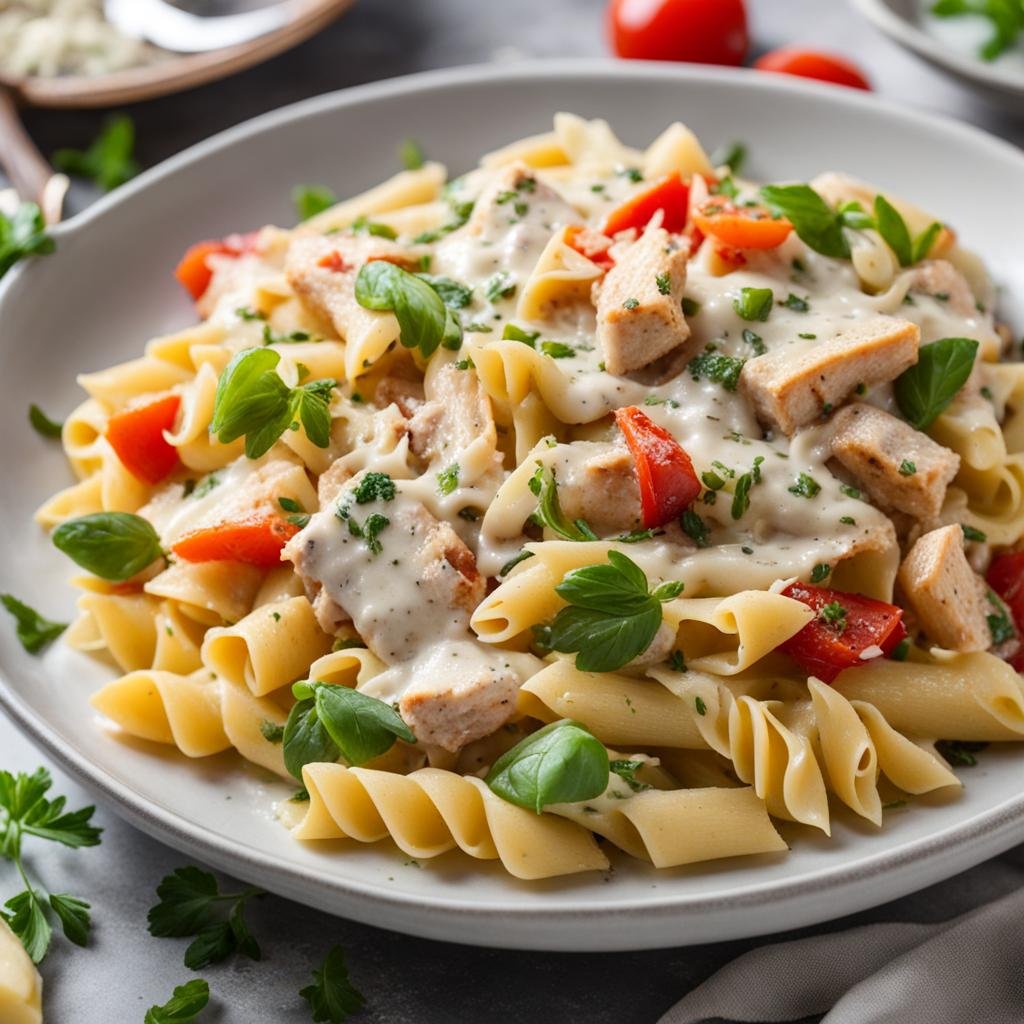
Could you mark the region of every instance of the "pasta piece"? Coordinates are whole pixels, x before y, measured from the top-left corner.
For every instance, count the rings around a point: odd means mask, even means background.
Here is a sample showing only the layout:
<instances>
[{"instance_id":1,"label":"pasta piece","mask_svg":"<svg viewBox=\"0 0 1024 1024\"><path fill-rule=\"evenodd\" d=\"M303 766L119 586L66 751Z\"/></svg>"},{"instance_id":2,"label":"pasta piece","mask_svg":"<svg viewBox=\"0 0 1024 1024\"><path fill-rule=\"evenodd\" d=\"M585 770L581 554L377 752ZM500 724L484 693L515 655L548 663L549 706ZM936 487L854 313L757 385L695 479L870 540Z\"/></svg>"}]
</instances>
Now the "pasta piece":
<instances>
[{"instance_id":1,"label":"pasta piece","mask_svg":"<svg viewBox=\"0 0 1024 1024\"><path fill-rule=\"evenodd\" d=\"M202 668L200 649L203 639L203 627L194 620L183 615L178 605L172 601L163 601L159 605L154 618L154 625L156 636L156 645L151 668L186 675Z\"/></svg>"},{"instance_id":2,"label":"pasta piece","mask_svg":"<svg viewBox=\"0 0 1024 1024\"><path fill-rule=\"evenodd\" d=\"M35 514L35 521L45 528L52 528L69 519L104 511L102 494L103 486L102 475L98 472L60 491L38 508Z\"/></svg>"},{"instance_id":3,"label":"pasta piece","mask_svg":"<svg viewBox=\"0 0 1024 1024\"><path fill-rule=\"evenodd\" d=\"M589 300L591 284L603 274L602 269L571 246L567 238L569 226L558 228L551 238L521 291L517 308L517 316L529 320L542 320L558 310L560 305Z\"/></svg>"},{"instance_id":4,"label":"pasta piece","mask_svg":"<svg viewBox=\"0 0 1024 1024\"><path fill-rule=\"evenodd\" d=\"M111 411L120 410L129 400L142 395L150 395L166 391L190 378L191 373L181 365L147 356L117 365L95 373L80 374L77 379L79 384L90 396Z\"/></svg>"},{"instance_id":5,"label":"pasta piece","mask_svg":"<svg viewBox=\"0 0 1024 1024\"><path fill-rule=\"evenodd\" d=\"M1019 674L1009 665L986 651L935 659L929 663L899 662L880 658L841 673L834 682L834 688L849 700L868 702L899 732L915 736L973 741L1017 740L1024 736L1024 691Z\"/></svg>"},{"instance_id":6,"label":"pasta piece","mask_svg":"<svg viewBox=\"0 0 1024 1024\"><path fill-rule=\"evenodd\" d=\"M273 700L254 696L247 687L224 679L220 683L221 716L224 732L229 742L247 761L257 764L286 779L291 778L284 764L282 738L278 735L276 739L271 738L277 730L282 730L287 720L287 713Z\"/></svg>"},{"instance_id":7,"label":"pasta piece","mask_svg":"<svg viewBox=\"0 0 1024 1024\"><path fill-rule=\"evenodd\" d=\"M42 999L43 983L40 975L20 940L14 933L4 917L0 917L0 1018L7 1024L43 1024Z\"/></svg>"},{"instance_id":8,"label":"pasta piece","mask_svg":"<svg viewBox=\"0 0 1024 1024\"><path fill-rule=\"evenodd\" d=\"M91 696L90 704L130 735L144 740L174 746L188 757L197 758L219 753L231 745L224 731L220 706L219 684L205 669L187 676L164 671L147 670L132 672L106 685Z\"/></svg>"},{"instance_id":9,"label":"pasta piece","mask_svg":"<svg viewBox=\"0 0 1024 1024\"><path fill-rule=\"evenodd\" d=\"M256 697L263 696L302 677L310 665L329 651L332 639L320 629L309 601L303 595L257 608L232 626L213 628L206 635L202 649L203 663L216 674L234 683L244 683Z\"/></svg>"},{"instance_id":10,"label":"pasta piece","mask_svg":"<svg viewBox=\"0 0 1024 1024\"><path fill-rule=\"evenodd\" d=\"M78 599L79 619L70 629L67 640L76 649L93 652L106 651L122 671L126 672L149 667L153 664L157 646L157 618L160 606L158 602L143 593L87 592Z\"/></svg>"},{"instance_id":11,"label":"pasta piece","mask_svg":"<svg viewBox=\"0 0 1024 1024\"><path fill-rule=\"evenodd\" d=\"M608 862L585 829L551 815L537 815L497 798L480 780L425 767L407 776L330 764L306 765L302 778L310 796L308 812L292 833L301 840L348 838L369 844L390 837L405 854L418 858L432 858L457 847L476 859L499 859L507 871L516 877L531 880L608 868Z\"/></svg>"},{"instance_id":12,"label":"pasta piece","mask_svg":"<svg viewBox=\"0 0 1024 1024\"><path fill-rule=\"evenodd\" d=\"M171 599L179 603L183 614L206 625L219 625L236 622L250 611L262 579L262 573L256 567L232 562L216 562L190 563L179 561L169 566L144 585L145 592L156 597Z\"/></svg>"},{"instance_id":13,"label":"pasta piece","mask_svg":"<svg viewBox=\"0 0 1024 1024\"><path fill-rule=\"evenodd\" d=\"M644 153L643 170L645 178L656 179L672 173L678 173L686 180L697 174L708 180L715 179L715 172L708 157L696 135L688 128L679 122L674 122L660 134Z\"/></svg>"}]
</instances>

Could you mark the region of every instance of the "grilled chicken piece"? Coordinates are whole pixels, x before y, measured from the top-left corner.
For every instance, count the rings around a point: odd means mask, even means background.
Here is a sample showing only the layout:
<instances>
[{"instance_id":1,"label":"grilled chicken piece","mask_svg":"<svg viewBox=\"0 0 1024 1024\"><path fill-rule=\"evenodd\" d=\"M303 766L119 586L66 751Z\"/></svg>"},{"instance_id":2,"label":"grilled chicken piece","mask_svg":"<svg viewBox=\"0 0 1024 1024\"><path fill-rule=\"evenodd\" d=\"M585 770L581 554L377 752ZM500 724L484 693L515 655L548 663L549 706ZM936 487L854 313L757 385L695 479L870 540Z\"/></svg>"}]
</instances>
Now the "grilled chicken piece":
<instances>
[{"instance_id":1,"label":"grilled chicken piece","mask_svg":"<svg viewBox=\"0 0 1024 1024\"><path fill-rule=\"evenodd\" d=\"M906 272L909 292L925 294L941 299L949 310L963 317L975 317L979 315L977 301L966 278L952 264L945 260L937 259L924 261Z\"/></svg>"},{"instance_id":2,"label":"grilled chicken piece","mask_svg":"<svg viewBox=\"0 0 1024 1024\"><path fill-rule=\"evenodd\" d=\"M746 361L741 373L740 385L754 405L760 419L788 435L817 419L849 396L861 384L870 387L892 380L916 362L920 338L919 328L910 322L886 316L878 316L842 327L830 338L786 347Z\"/></svg>"},{"instance_id":3,"label":"grilled chicken piece","mask_svg":"<svg viewBox=\"0 0 1024 1024\"><path fill-rule=\"evenodd\" d=\"M420 502L402 493L400 480L394 499L356 503L354 496L360 478L354 478L286 545L282 556L294 563L323 628L334 633L338 622L350 619L371 650L387 664L409 658L425 629L438 636L443 624L457 631L467 631L470 614L483 597L486 582L476 569L475 556L449 525L436 519ZM373 539L367 536L368 524L373 514L387 520Z\"/></svg>"},{"instance_id":4,"label":"grilled chicken piece","mask_svg":"<svg viewBox=\"0 0 1024 1024\"><path fill-rule=\"evenodd\" d=\"M916 541L899 569L898 582L930 640L941 647L962 652L986 650L992 643L986 615L986 588L984 582L971 568L964 553L962 528L954 524L926 533Z\"/></svg>"},{"instance_id":5,"label":"grilled chicken piece","mask_svg":"<svg viewBox=\"0 0 1024 1024\"><path fill-rule=\"evenodd\" d=\"M581 462L572 460L557 469L558 498L563 511L569 520L583 519L598 532L628 531L640 526L641 510L639 489L633 458L623 445L589 443L596 452Z\"/></svg>"},{"instance_id":6,"label":"grilled chicken piece","mask_svg":"<svg viewBox=\"0 0 1024 1024\"><path fill-rule=\"evenodd\" d=\"M417 663L413 680L399 700L399 712L420 742L438 746L454 753L474 740L490 735L508 720L514 711L520 676L513 668L506 653L469 640L439 646L436 655Z\"/></svg>"},{"instance_id":7,"label":"grilled chicken piece","mask_svg":"<svg viewBox=\"0 0 1024 1024\"><path fill-rule=\"evenodd\" d=\"M947 488L959 469L959 456L901 420L874 406L858 402L842 408L834 417L833 426L832 453L876 503L926 521L935 519L941 511Z\"/></svg>"},{"instance_id":8,"label":"grilled chicken piece","mask_svg":"<svg viewBox=\"0 0 1024 1024\"><path fill-rule=\"evenodd\" d=\"M581 218L577 211L552 188L539 180L534 171L523 163L513 163L504 168L478 197L463 233L494 241L507 234L510 228L525 220L545 225L548 237L555 227L576 222ZM524 203L526 207L525 216L520 214Z\"/></svg>"},{"instance_id":9,"label":"grilled chicken piece","mask_svg":"<svg viewBox=\"0 0 1024 1024\"><path fill-rule=\"evenodd\" d=\"M397 323L391 315L363 308L356 300L354 289L357 275L361 266L373 259L385 259L411 271L418 266L420 252L387 239L368 235L353 236L338 234L329 236L305 236L295 238L288 252L285 267L288 282L306 306L324 322L332 325L338 336L344 340L363 339L382 332L390 336L383 340L383 348L397 337Z\"/></svg>"},{"instance_id":10,"label":"grilled chicken piece","mask_svg":"<svg viewBox=\"0 0 1024 1024\"><path fill-rule=\"evenodd\" d=\"M622 375L647 366L685 343L691 334L680 306L686 279L687 247L678 247L664 228L652 226L619 256L615 265L595 288L597 312L597 334L603 348L608 373Z\"/></svg>"}]
</instances>

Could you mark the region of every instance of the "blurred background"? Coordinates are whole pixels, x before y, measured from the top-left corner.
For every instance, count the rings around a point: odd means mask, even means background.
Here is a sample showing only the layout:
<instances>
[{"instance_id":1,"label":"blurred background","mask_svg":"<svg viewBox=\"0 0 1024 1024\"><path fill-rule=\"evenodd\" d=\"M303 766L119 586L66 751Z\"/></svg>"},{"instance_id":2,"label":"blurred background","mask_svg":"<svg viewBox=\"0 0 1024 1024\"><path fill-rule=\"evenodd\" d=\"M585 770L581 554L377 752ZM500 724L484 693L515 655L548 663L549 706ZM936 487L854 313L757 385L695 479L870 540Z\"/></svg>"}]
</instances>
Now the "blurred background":
<instances>
[{"instance_id":1,"label":"blurred background","mask_svg":"<svg viewBox=\"0 0 1024 1024\"><path fill-rule=\"evenodd\" d=\"M929 3L874 0L644 0L629 0L609 5L603 0L518 0L508 3L482 3L478 0L359 0L307 41L247 70L200 87L139 103L119 103L111 109L129 114L135 123L137 163L146 168L201 139L258 114L324 92L422 70L483 62L508 62L531 58L600 57L613 54L607 7L614 7L620 24L640 24L640 31L619 34L619 49L637 56L678 56L714 62L753 64L771 50L795 47L845 58L882 97L967 120L1020 143L1024 138L1024 44L1014 39L993 66L1020 73L1020 93L969 88L964 79L934 69L881 31L864 14L868 8L923 11ZM47 158L60 148L84 149L98 136L111 110L23 108L22 117L31 136ZM0 0L0 71L15 41L4 29L4 20L65 5L99 4L99 0ZM959 50L968 61L990 33L982 18L959 18L938 24L942 36L964 41ZM260 0L190 0L218 12L260 6ZM77 209L95 193L76 182L70 206ZM736 41L737 18L741 23L745 6L749 46ZM643 21L667 17L651 24L645 36ZM988 62L971 62L986 72ZM668 14L651 14L664 6Z\"/></svg>"}]
</instances>

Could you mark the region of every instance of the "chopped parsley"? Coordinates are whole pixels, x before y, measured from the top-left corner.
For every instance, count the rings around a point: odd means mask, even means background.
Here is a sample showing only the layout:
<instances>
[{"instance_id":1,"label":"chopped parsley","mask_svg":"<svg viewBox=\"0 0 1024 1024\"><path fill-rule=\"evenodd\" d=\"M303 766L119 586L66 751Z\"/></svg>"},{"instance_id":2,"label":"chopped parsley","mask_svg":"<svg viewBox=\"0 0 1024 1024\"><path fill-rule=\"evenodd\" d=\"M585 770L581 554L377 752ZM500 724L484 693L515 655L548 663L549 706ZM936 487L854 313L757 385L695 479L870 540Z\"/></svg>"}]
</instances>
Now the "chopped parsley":
<instances>
[{"instance_id":1,"label":"chopped parsley","mask_svg":"<svg viewBox=\"0 0 1024 1024\"><path fill-rule=\"evenodd\" d=\"M708 538L709 528L701 516L691 509L687 509L682 515L680 521L681 528L694 542L698 548L706 548L710 546Z\"/></svg>"},{"instance_id":2,"label":"chopped parsley","mask_svg":"<svg viewBox=\"0 0 1024 1024\"><path fill-rule=\"evenodd\" d=\"M569 345L561 342L553 341L542 341L540 347L540 349L543 354L556 359L567 358L571 358L576 355L576 351Z\"/></svg>"},{"instance_id":3,"label":"chopped parsley","mask_svg":"<svg viewBox=\"0 0 1024 1024\"><path fill-rule=\"evenodd\" d=\"M643 766L643 762L639 760L616 759L609 762L609 771L623 779L634 793L652 789L653 787L636 779L636 771Z\"/></svg>"},{"instance_id":4,"label":"chopped parsley","mask_svg":"<svg viewBox=\"0 0 1024 1024\"><path fill-rule=\"evenodd\" d=\"M965 767L972 767L977 765L975 754L987 748L988 742L973 741L939 740L935 745L937 750L951 765Z\"/></svg>"},{"instance_id":5,"label":"chopped parsley","mask_svg":"<svg viewBox=\"0 0 1024 1024\"><path fill-rule=\"evenodd\" d=\"M507 272L499 271L490 277L484 284L484 293L487 299L492 303L511 298L516 293L516 283Z\"/></svg>"},{"instance_id":6,"label":"chopped parsley","mask_svg":"<svg viewBox=\"0 0 1024 1024\"><path fill-rule=\"evenodd\" d=\"M684 653L678 649L674 649L671 653L669 660L669 664L673 670L684 674L687 670Z\"/></svg>"},{"instance_id":7,"label":"chopped parsley","mask_svg":"<svg viewBox=\"0 0 1024 1024\"><path fill-rule=\"evenodd\" d=\"M795 483L788 488L788 491L794 495L810 499L814 498L821 491L821 486L807 473L801 471Z\"/></svg>"},{"instance_id":8,"label":"chopped parsley","mask_svg":"<svg viewBox=\"0 0 1024 1024\"><path fill-rule=\"evenodd\" d=\"M805 299L798 296L790 292L786 299L779 304L798 312L808 312L810 308L809 302Z\"/></svg>"},{"instance_id":9,"label":"chopped parsley","mask_svg":"<svg viewBox=\"0 0 1024 1024\"><path fill-rule=\"evenodd\" d=\"M752 464L751 470L739 476L736 480L731 508L731 517L735 520L739 520L749 508L750 500L750 492L753 486L761 482L761 465L764 461L764 456L756 456Z\"/></svg>"},{"instance_id":10,"label":"chopped parsley","mask_svg":"<svg viewBox=\"0 0 1024 1024\"><path fill-rule=\"evenodd\" d=\"M965 539L969 541L984 542L987 540L987 535L974 527L966 524L962 524L962 531Z\"/></svg>"},{"instance_id":11,"label":"chopped parsley","mask_svg":"<svg viewBox=\"0 0 1024 1024\"><path fill-rule=\"evenodd\" d=\"M695 696L695 707L697 714L703 717L707 712L706 702L699 696Z\"/></svg>"},{"instance_id":12,"label":"chopped parsley","mask_svg":"<svg viewBox=\"0 0 1024 1024\"><path fill-rule=\"evenodd\" d=\"M63 427L62 423L51 420L37 404L30 404L28 418L32 427L40 436L50 439L60 438Z\"/></svg>"},{"instance_id":13,"label":"chopped parsley","mask_svg":"<svg viewBox=\"0 0 1024 1024\"><path fill-rule=\"evenodd\" d=\"M529 489L538 499L538 504L530 519L537 525L548 528L565 539L579 542L596 540L597 536L583 518L570 522L562 511L558 496L556 478L553 470L539 463L528 483Z\"/></svg>"},{"instance_id":14,"label":"chopped parsley","mask_svg":"<svg viewBox=\"0 0 1024 1024\"><path fill-rule=\"evenodd\" d=\"M843 633L847 626L847 609L837 601L833 601L824 605L819 612L819 619L838 633Z\"/></svg>"},{"instance_id":15,"label":"chopped parsley","mask_svg":"<svg viewBox=\"0 0 1024 1024\"><path fill-rule=\"evenodd\" d=\"M512 323L507 323L504 327L502 335L502 340L511 340L520 342L534 348L540 335L540 331L528 331Z\"/></svg>"},{"instance_id":16,"label":"chopped parsley","mask_svg":"<svg viewBox=\"0 0 1024 1024\"><path fill-rule=\"evenodd\" d=\"M683 312L686 317L696 316L700 312L701 304L694 299L684 296L681 301L681 307Z\"/></svg>"},{"instance_id":17,"label":"chopped parsley","mask_svg":"<svg viewBox=\"0 0 1024 1024\"><path fill-rule=\"evenodd\" d=\"M735 312L743 319L747 321L766 321L771 312L775 296L770 288L743 287L738 298L733 299L732 306Z\"/></svg>"},{"instance_id":18,"label":"chopped parsley","mask_svg":"<svg viewBox=\"0 0 1024 1024\"><path fill-rule=\"evenodd\" d=\"M669 295L671 291L671 281L669 273L665 272L657 275L655 281L658 292L663 295Z\"/></svg>"},{"instance_id":19,"label":"chopped parsley","mask_svg":"<svg viewBox=\"0 0 1024 1024\"><path fill-rule=\"evenodd\" d=\"M634 297L629 297L622 303L622 307L627 310L633 310L639 307L639 300Z\"/></svg>"},{"instance_id":20,"label":"chopped parsley","mask_svg":"<svg viewBox=\"0 0 1024 1024\"><path fill-rule=\"evenodd\" d=\"M743 330L742 335L743 341L750 345L757 357L766 353L767 348L762 338L753 331L748 328Z\"/></svg>"},{"instance_id":21,"label":"chopped parsley","mask_svg":"<svg viewBox=\"0 0 1024 1024\"><path fill-rule=\"evenodd\" d=\"M862 493L858 488L845 484L839 484L839 490L846 496L858 500L862 498Z\"/></svg>"},{"instance_id":22,"label":"chopped parsley","mask_svg":"<svg viewBox=\"0 0 1024 1024\"><path fill-rule=\"evenodd\" d=\"M1008 641L1016 639L1018 634L1011 615L1006 605L992 590L988 588L986 596L994 611L986 616L993 646L998 646Z\"/></svg>"},{"instance_id":23,"label":"chopped parsley","mask_svg":"<svg viewBox=\"0 0 1024 1024\"><path fill-rule=\"evenodd\" d=\"M718 353L713 346L708 346L703 353L690 361L687 367L695 381L703 378L719 384L728 391L734 392L738 386L740 374L747 360Z\"/></svg>"},{"instance_id":24,"label":"chopped parsley","mask_svg":"<svg viewBox=\"0 0 1024 1024\"><path fill-rule=\"evenodd\" d=\"M916 464L912 461L908 459L903 459L898 469L899 474L903 476L911 476L916 474L917 470Z\"/></svg>"},{"instance_id":25,"label":"chopped parsley","mask_svg":"<svg viewBox=\"0 0 1024 1024\"><path fill-rule=\"evenodd\" d=\"M437 474L437 488L439 493L443 496L447 496L454 492L459 485L460 467L458 463L453 463Z\"/></svg>"},{"instance_id":26,"label":"chopped parsley","mask_svg":"<svg viewBox=\"0 0 1024 1024\"><path fill-rule=\"evenodd\" d=\"M831 574L831 566L826 563L818 563L813 567L810 578L811 583L816 584L825 580Z\"/></svg>"}]
</instances>

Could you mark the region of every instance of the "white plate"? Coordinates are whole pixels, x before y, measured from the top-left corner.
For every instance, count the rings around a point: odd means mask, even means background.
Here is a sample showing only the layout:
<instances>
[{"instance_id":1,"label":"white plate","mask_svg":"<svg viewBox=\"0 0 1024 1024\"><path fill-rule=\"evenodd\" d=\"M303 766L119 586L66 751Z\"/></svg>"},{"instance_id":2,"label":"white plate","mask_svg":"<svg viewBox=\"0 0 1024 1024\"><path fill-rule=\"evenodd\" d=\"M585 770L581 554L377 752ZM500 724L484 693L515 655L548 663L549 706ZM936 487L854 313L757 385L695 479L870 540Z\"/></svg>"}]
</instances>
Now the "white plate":
<instances>
[{"instance_id":1,"label":"white plate","mask_svg":"<svg viewBox=\"0 0 1024 1024\"><path fill-rule=\"evenodd\" d=\"M166 162L57 230L57 254L18 268L0 290L2 383L0 473L0 591L12 591L55 618L72 616L69 566L30 519L33 508L70 477L57 448L32 434L24 416L30 400L59 415L79 400L74 374L138 355L149 336L190 323L194 313L169 273L188 242L292 218L288 192L298 182L326 182L342 195L367 187L395 170L397 142L411 135L458 173L489 148L547 127L558 109L607 118L629 143L642 146L674 118L686 121L711 145L744 138L752 149L752 174L802 180L825 168L841 168L942 213L990 260L1010 295L1024 296L1018 225L1024 222L1024 158L1017 150L967 127L895 109L858 93L776 77L701 68L580 62L447 71L372 85L302 103L239 127ZM348 844L299 845L272 819L270 781L227 756L193 762L142 743L118 741L103 731L86 698L112 671L57 644L41 659L23 653L6 621L0 631L0 699L26 733L140 828L189 854L297 900L380 926L430 937L488 945L571 950L629 949L722 940L814 923L877 904L949 876L1024 839L1020 750L991 748L966 776L966 790L957 800L917 800L906 810L888 814L883 832L839 814L831 841L806 829L788 829L792 853L661 873L618 858L615 872L530 885L508 878L498 868L452 854L417 869L392 849ZM1024 307L1011 316L1024 325Z\"/></svg>"},{"instance_id":2,"label":"white plate","mask_svg":"<svg viewBox=\"0 0 1024 1024\"><path fill-rule=\"evenodd\" d=\"M1024 49L1019 45L1012 51L989 63L977 56L978 47L992 34L989 23L978 17L939 19L929 14L933 0L852 0L856 7L883 32L899 44L911 50L933 65L1019 113L1024 99Z\"/></svg>"}]
</instances>

